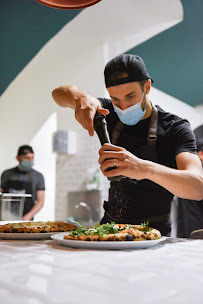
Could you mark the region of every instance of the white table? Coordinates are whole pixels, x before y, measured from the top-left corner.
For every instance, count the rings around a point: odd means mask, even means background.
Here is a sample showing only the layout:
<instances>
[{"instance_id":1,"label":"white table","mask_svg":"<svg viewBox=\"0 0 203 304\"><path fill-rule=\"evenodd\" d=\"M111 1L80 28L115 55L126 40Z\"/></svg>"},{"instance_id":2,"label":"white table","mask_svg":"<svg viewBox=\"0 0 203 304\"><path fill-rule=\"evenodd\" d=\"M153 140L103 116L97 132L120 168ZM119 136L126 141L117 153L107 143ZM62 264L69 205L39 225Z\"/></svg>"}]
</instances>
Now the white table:
<instances>
[{"instance_id":1,"label":"white table","mask_svg":"<svg viewBox=\"0 0 203 304\"><path fill-rule=\"evenodd\" d=\"M9 241L0 239L0 304L6 304L66 304L79 304L83 303L94 304L127 304L148 304L169 304L198 304L203 303L203 240L173 240L169 238L163 243L150 249L120 251L112 250L89 250L73 249L61 246L51 240L41 241L15 240Z\"/></svg>"}]
</instances>

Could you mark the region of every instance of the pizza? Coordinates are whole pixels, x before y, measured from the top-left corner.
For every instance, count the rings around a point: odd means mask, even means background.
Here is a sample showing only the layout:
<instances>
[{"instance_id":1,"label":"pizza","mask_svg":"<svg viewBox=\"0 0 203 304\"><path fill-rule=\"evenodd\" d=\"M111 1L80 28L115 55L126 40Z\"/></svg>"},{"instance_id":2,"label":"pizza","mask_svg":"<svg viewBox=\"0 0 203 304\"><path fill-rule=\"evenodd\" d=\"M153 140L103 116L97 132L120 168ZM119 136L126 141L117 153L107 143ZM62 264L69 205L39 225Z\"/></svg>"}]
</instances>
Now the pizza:
<instances>
[{"instance_id":1,"label":"pizza","mask_svg":"<svg viewBox=\"0 0 203 304\"><path fill-rule=\"evenodd\" d=\"M68 240L89 241L136 241L153 240L161 238L161 234L159 230L148 226L148 222L140 225L120 224L115 224L115 222L105 224L101 225L97 224L95 226L88 228L84 228L84 226L81 226L76 230L64 235L64 239Z\"/></svg>"},{"instance_id":2,"label":"pizza","mask_svg":"<svg viewBox=\"0 0 203 304\"><path fill-rule=\"evenodd\" d=\"M63 232L72 231L77 229L77 226L68 223L63 221L49 221L45 222L41 221L36 222L28 221L30 222L10 223L4 225L0 225L0 233L40 233L59 232Z\"/></svg>"}]
</instances>

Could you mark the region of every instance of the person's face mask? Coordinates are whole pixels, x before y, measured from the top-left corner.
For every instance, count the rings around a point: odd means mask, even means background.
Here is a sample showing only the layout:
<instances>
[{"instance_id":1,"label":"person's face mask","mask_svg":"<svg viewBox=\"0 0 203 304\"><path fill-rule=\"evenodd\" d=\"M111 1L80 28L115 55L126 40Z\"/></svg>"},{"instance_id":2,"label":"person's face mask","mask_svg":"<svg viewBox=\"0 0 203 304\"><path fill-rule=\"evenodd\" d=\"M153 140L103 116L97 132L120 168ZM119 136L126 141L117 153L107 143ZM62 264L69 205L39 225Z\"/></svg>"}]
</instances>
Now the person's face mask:
<instances>
[{"instance_id":1,"label":"person's face mask","mask_svg":"<svg viewBox=\"0 0 203 304\"><path fill-rule=\"evenodd\" d=\"M142 119L145 114L146 110L146 106L145 104L145 108L143 111L141 105L144 95L145 92L144 91L140 102L127 108L124 110L122 110L118 107L113 104L114 111L115 111L119 118L121 122L125 124L130 126L135 125Z\"/></svg>"},{"instance_id":2,"label":"person's face mask","mask_svg":"<svg viewBox=\"0 0 203 304\"><path fill-rule=\"evenodd\" d=\"M29 172L31 171L34 164L34 162L32 161L21 161L19 165L19 167L22 171Z\"/></svg>"}]
</instances>

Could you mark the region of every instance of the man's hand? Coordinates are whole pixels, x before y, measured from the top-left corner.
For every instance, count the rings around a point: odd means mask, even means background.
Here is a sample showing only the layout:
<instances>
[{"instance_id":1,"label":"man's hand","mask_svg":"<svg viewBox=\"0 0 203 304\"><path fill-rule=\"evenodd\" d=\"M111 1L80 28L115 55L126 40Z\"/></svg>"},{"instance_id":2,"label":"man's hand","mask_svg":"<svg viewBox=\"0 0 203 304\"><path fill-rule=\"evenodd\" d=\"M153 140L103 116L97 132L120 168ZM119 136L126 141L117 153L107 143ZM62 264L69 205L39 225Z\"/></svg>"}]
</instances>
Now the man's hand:
<instances>
[{"instance_id":1,"label":"man's hand","mask_svg":"<svg viewBox=\"0 0 203 304\"><path fill-rule=\"evenodd\" d=\"M32 220L32 219L36 213L40 212L39 211L43 206L44 202L45 190L37 190L36 193L36 202L35 204L29 212L22 217L22 220L28 221Z\"/></svg>"},{"instance_id":2,"label":"man's hand","mask_svg":"<svg viewBox=\"0 0 203 304\"><path fill-rule=\"evenodd\" d=\"M109 111L106 109L102 108L100 103L99 100L89 95L85 94L80 99L76 101L75 113L75 117L78 122L82 125L84 129L88 130L90 136L94 136L94 129L93 125L94 121L94 117L96 113L97 112L103 115L108 115Z\"/></svg>"},{"instance_id":3,"label":"man's hand","mask_svg":"<svg viewBox=\"0 0 203 304\"><path fill-rule=\"evenodd\" d=\"M120 175L121 175L134 179L141 179L145 178L145 173L147 166L147 161L140 159L129 152L125 149L121 147L115 146L111 144L104 144L100 150L99 151L99 156L100 154L99 160L100 168L105 177L110 177ZM116 168L109 171L105 171L110 167L113 167L116 166Z\"/></svg>"},{"instance_id":4,"label":"man's hand","mask_svg":"<svg viewBox=\"0 0 203 304\"><path fill-rule=\"evenodd\" d=\"M176 156L176 161L178 169L174 169L151 161L141 159L135 156L123 148L108 144L104 144L99 153L100 157L99 158L100 167L103 174L107 177L122 175L134 179L147 179L152 181L161 186L178 197L199 201L203 199L203 179L201 163L197 155L187 152L182 152ZM116 166L116 168L110 171L105 171L107 168Z\"/></svg>"},{"instance_id":5,"label":"man's hand","mask_svg":"<svg viewBox=\"0 0 203 304\"><path fill-rule=\"evenodd\" d=\"M32 220L32 215L31 215L28 213L26 214L22 217L23 222L24 221L28 221Z\"/></svg>"},{"instance_id":6,"label":"man's hand","mask_svg":"<svg viewBox=\"0 0 203 304\"><path fill-rule=\"evenodd\" d=\"M74 109L75 109L75 117L77 121L81 124L84 129L88 130L90 136L94 135L93 121L96 113L97 112L103 115L108 115L109 111L106 109L102 108L100 103L98 99L82 92L76 87L74 86L65 85L67 86L62 86L54 90L52 93L53 98L58 105L62 107L68 107Z\"/></svg>"}]
</instances>

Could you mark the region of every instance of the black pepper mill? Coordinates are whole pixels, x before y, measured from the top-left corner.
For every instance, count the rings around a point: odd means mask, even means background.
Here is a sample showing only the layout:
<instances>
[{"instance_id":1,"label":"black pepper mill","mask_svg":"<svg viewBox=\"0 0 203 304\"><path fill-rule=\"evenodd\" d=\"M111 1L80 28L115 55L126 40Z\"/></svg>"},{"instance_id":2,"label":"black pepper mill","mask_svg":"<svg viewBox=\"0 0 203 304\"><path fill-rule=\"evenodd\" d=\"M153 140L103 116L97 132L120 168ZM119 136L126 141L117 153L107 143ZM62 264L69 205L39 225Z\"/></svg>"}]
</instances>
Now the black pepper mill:
<instances>
[{"instance_id":1,"label":"black pepper mill","mask_svg":"<svg viewBox=\"0 0 203 304\"><path fill-rule=\"evenodd\" d=\"M94 119L94 129L96 132L99 138L100 142L102 146L106 143L111 143L110 140L107 128L106 116L102 115L103 114L96 113ZM117 181L121 180L122 176L121 175L119 176L108 177L108 180L113 181ZM116 168L117 167L110 167L105 171L109 171Z\"/></svg>"}]
</instances>

